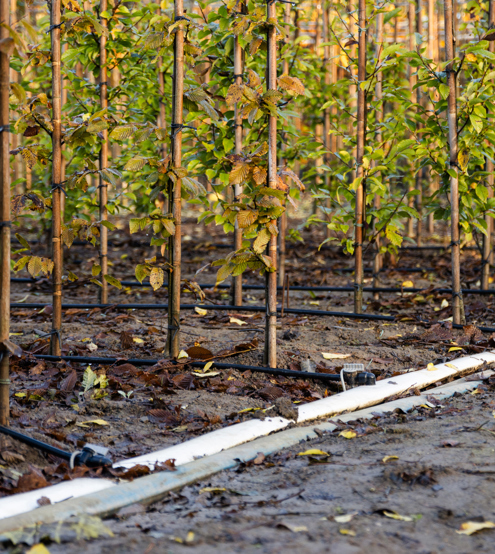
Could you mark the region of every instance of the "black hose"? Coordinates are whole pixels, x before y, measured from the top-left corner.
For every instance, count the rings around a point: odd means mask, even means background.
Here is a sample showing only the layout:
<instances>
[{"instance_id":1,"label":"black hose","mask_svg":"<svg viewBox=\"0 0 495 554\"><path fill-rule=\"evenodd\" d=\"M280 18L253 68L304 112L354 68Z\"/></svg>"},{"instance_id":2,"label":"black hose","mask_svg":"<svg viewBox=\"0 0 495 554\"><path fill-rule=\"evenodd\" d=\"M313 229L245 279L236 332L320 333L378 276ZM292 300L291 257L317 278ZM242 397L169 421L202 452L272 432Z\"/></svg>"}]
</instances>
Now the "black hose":
<instances>
[{"instance_id":1,"label":"black hose","mask_svg":"<svg viewBox=\"0 0 495 554\"><path fill-rule=\"evenodd\" d=\"M305 315L326 316L343 317L353 319L395 321L395 316L390 316L367 314L360 314L345 312L339 312L316 310L309 310L290 308L285 308L283 313ZM62 309L91 309L95 308L104 309L113 309L156 310L168 311L168 304L68 304L62 304ZM213 310L259 312L266 312L266 306L242 306L220 305L189 304L189 305L180 305L180 309L187 310L198 308ZM9 306L14 309L22 308L31 309L40 309L45 308L48 304L34 303L13 303ZM276 311L281 312L282 308L278 307Z\"/></svg>"},{"instance_id":2,"label":"black hose","mask_svg":"<svg viewBox=\"0 0 495 554\"><path fill-rule=\"evenodd\" d=\"M234 369L244 371L249 370L255 372L294 378L309 379L317 379L325 381L341 381L340 374L317 373L277 368L272 368L211 361L217 369ZM107 365L113 365L120 361L134 365L144 365L151 366L156 364L160 361L156 359L132 359L124 360L117 358L102 358L96 357L74 356L35 355L36 358L52 361L70 361L84 363L89 363ZM203 368L206 362L187 362L183 364L173 361L171 362L175 364ZM374 375L370 373L362 372L367 376Z\"/></svg>"},{"instance_id":3,"label":"black hose","mask_svg":"<svg viewBox=\"0 0 495 554\"><path fill-rule=\"evenodd\" d=\"M73 453L68 452L28 436L9 428L0 425L0 433L10 436L30 446L67 461L74 465L86 465L89 467L112 466L112 461L91 449L91 445L87 445L80 451Z\"/></svg>"}]
</instances>

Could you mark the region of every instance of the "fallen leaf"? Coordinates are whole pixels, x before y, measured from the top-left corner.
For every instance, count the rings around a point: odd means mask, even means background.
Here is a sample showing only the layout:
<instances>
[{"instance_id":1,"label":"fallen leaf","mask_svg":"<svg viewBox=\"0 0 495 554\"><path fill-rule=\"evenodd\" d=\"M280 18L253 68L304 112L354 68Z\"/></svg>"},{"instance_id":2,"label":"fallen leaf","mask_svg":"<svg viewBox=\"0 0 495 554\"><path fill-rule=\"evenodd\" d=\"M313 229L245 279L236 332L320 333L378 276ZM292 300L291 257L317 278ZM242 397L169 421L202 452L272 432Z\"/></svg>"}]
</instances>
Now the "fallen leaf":
<instances>
[{"instance_id":1,"label":"fallen leaf","mask_svg":"<svg viewBox=\"0 0 495 554\"><path fill-rule=\"evenodd\" d=\"M110 425L109 423L102 419L95 419L93 420L89 420L84 422L76 423L77 426L83 427L87 427L91 424L94 424L102 426Z\"/></svg>"},{"instance_id":2,"label":"fallen leaf","mask_svg":"<svg viewBox=\"0 0 495 554\"><path fill-rule=\"evenodd\" d=\"M441 309L447 308L449 305L448 301L445 299L443 299L441 303Z\"/></svg>"},{"instance_id":3,"label":"fallen leaf","mask_svg":"<svg viewBox=\"0 0 495 554\"><path fill-rule=\"evenodd\" d=\"M145 342L143 339L137 337L133 337L132 341L138 344L141 344Z\"/></svg>"},{"instance_id":4,"label":"fallen leaf","mask_svg":"<svg viewBox=\"0 0 495 554\"><path fill-rule=\"evenodd\" d=\"M195 308L195 312L202 316L206 316L207 314L207 310L205 309L200 308L196 306Z\"/></svg>"},{"instance_id":5,"label":"fallen leaf","mask_svg":"<svg viewBox=\"0 0 495 554\"><path fill-rule=\"evenodd\" d=\"M462 350L462 347L452 347L447 351L450 352Z\"/></svg>"},{"instance_id":6,"label":"fallen leaf","mask_svg":"<svg viewBox=\"0 0 495 554\"><path fill-rule=\"evenodd\" d=\"M91 342L87 344L87 348L90 352L94 352L94 351L98 350L98 346L95 344Z\"/></svg>"},{"instance_id":7,"label":"fallen leaf","mask_svg":"<svg viewBox=\"0 0 495 554\"><path fill-rule=\"evenodd\" d=\"M339 529L339 532L343 535L356 536L356 532L352 530L346 529Z\"/></svg>"},{"instance_id":8,"label":"fallen leaf","mask_svg":"<svg viewBox=\"0 0 495 554\"><path fill-rule=\"evenodd\" d=\"M307 527L303 525L295 525L291 523L284 521L277 523L277 527L284 527L289 530L295 533L300 532L304 532L309 531Z\"/></svg>"},{"instance_id":9,"label":"fallen leaf","mask_svg":"<svg viewBox=\"0 0 495 554\"><path fill-rule=\"evenodd\" d=\"M202 489L201 489L198 494L209 493L219 494L220 493L225 492L228 490L226 488L216 487L206 487Z\"/></svg>"},{"instance_id":10,"label":"fallen leaf","mask_svg":"<svg viewBox=\"0 0 495 554\"><path fill-rule=\"evenodd\" d=\"M458 369L455 365L450 363L448 363L444 364L448 367L452 369L456 369L456 370Z\"/></svg>"},{"instance_id":11,"label":"fallen leaf","mask_svg":"<svg viewBox=\"0 0 495 554\"><path fill-rule=\"evenodd\" d=\"M329 360L334 359L344 359L352 356L351 355L351 354L328 353L322 353L322 357L325 359Z\"/></svg>"},{"instance_id":12,"label":"fallen leaf","mask_svg":"<svg viewBox=\"0 0 495 554\"><path fill-rule=\"evenodd\" d=\"M234 317L230 317L229 321L231 322L229 323L235 323L241 326L247 324L247 322L246 322Z\"/></svg>"},{"instance_id":13,"label":"fallen leaf","mask_svg":"<svg viewBox=\"0 0 495 554\"><path fill-rule=\"evenodd\" d=\"M193 372L194 375L199 378L204 378L213 377L221 374L219 373L221 372L209 372L205 373L199 372Z\"/></svg>"},{"instance_id":14,"label":"fallen leaf","mask_svg":"<svg viewBox=\"0 0 495 554\"><path fill-rule=\"evenodd\" d=\"M382 460L383 463L386 463L390 461L398 460L399 458L398 456L394 455L387 455L389 456L385 456Z\"/></svg>"},{"instance_id":15,"label":"fallen leaf","mask_svg":"<svg viewBox=\"0 0 495 554\"><path fill-rule=\"evenodd\" d=\"M50 552L46 547L44 544L40 543L33 545L30 549L26 551L26 554L50 554Z\"/></svg>"},{"instance_id":16,"label":"fallen leaf","mask_svg":"<svg viewBox=\"0 0 495 554\"><path fill-rule=\"evenodd\" d=\"M187 357L189 357L187 353L183 350L182 349L177 357L177 359L189 358Z\"/></svg>"},{"instance_id":17,"label":"fallen leaf","mask_svg":"<svg viewBox=\"0 0 495 554\"><path fill-rule=\"evenodd\" d=\"M446 440L441 442L441 446L444 447L455 447L459 445L460 443L459 441L451 440Z\"/></svg>"},{"instance_id":18,"label":"fallen leaf","mask_svg":"<svg viewBox=\"0 0 495 554\"><path fill-rule=\"evenodd\" d=\"M495 523L490 521L482 522L477 522L469 521L461 524L461 529L456 531L457 534L471 535L479 531L486 529L491 529L495 528Z\"/></svg>"},{"instance_id":19,"label":"fallen leaf","mask_svg":"<svg viewBox=\"0 0 495 554\"><path fill-rule=\"evenodd\" d=\"M439 368L437 367L432 363L429 363L427 366L427 370L430 371L435 371Z\"/></svg>"},{"instance_id":20,"label":"fallen leaf","mask_svg":"<svg viewBox=\"0 0 495 554\"><path fill-rule=\"evenodd\" d=\"M262 452L258 452L257 455L257 456L253 461L253 462L255 465L259 465L263 463L265 460L265 456Z\"/></svg>"},{"instance_id":21,"label":"fallen leaf","mask_svg":"<svg viewBox=\"0 0 495 554\"><path fill-rule=\"evenodd\" d=\"M209 362L207 362L203 368L203 372L204 372L208 371L213 364L215 362L211 361Z\"/></svg>"},{"instance_id":22,"label":"fallen leaf","mask_svg":"<svg viewBox=\"0 0 495 554\"><path fill-rule=\"evenodd\" d=\"M385 516L392 519L403 521L409 521L407 522L413 521L413 517L405 516L401 515L394 511L390 511L384 510L381 513Z\"/></svg>"},{"instance_id":23,"label":"fallen leaf","mask_svg":"<svg viewBox=\"0 0 495 554\"><path fill-rule=\"evenodd\" d=\"M334 521L338 523L347 523L351 521L356 514L356 512L352 512L354 513L350 513L342 515L336 516L334 517Z\"/></svg>"},{"instance_id":24,"label":"fallen leaf","mask_svg":"<svg viewBox=\"0 0 495 554\"><path fill-rule=\"evenodd\" d=\"M310 449L303 452L298 453L297 456L319 456L317 455L325 456L329 456L329 454L328 453L318 449Z\"/></svg>"},{"instance_id":25,"label":"fallen leaf","mask_svg":"<svg viewBox=\"0 0 495 554\"><path fill-rule=\"evenodd\" d=\"M411 281L410 280L403 282L402 285L403 288L412 288L414 287L414 283Z\"/></svg>"},{"instance_id":26,"label":"fallen leaf","mask_svg":"<svg viewBox=\"0 0 495 554\"><path fill-rule=\"evenodd\" d=\"M347 439L351 439L356 437L357 435L355 431L351 430L347 430L339 433L339 436L341 436Z\"/></svg>"}]
</instances>

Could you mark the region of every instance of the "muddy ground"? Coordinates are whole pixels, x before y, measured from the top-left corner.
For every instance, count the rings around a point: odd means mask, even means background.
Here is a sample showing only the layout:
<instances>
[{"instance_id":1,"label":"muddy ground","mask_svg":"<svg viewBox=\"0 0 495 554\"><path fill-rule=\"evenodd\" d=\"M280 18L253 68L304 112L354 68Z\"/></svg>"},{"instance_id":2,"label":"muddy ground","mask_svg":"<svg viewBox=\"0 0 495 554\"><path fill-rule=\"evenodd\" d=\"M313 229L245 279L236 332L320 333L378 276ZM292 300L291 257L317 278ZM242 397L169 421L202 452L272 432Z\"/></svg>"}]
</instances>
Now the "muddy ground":
<instances>
[{"instance_id":1,"label":"muddy ground","mask_svg":"<svg viewBox=\"0 0 495 554\"><path fill-rule=\"evenodd\" d=\"M40 361L33 356L48 352L48 338L41 336L51 329L50 282L41 280L35 284L13 283L13 302L42 302L44 309L15 308L12 312L12 340L22 346L26 355L12 363L11 427L66 450L73 450L88 442L106 445L113 461L140 455L249 418L280 414L290 417L290 410L340 391L339 386L322 380L307 380L205 366L212 355L221 362L263 366L264 314L215 310L214 303L229 303L229 292L206 287L205 312L184 311L181 317L181 347L191 354L179 366L169 363L164 356L167 316L162 310L75 309L64 312L63 354L119 358L119 362L111 365ZM254 550L277 552L293 543L296 550L323 551L329 540L336 552L359 552L361 542L394 553L407 547L419 552L440 552L449 531L462 549L464 544L484 545L482 535L469 538L456 535L453 530L463 517L455 503L452 516L444 517L445 532L426 532L422 526L436 524L431 503L451 490L456 502L493 484L489 475L466 474L464 465L476 451L478 437L488 449L493 436L485 431L462 435L462 444L451 449L437 446L438 426L448 434L468 423L468 417L488 418L489 394L459 400L463 405L431 420L432 412L416 414L397 424L396 417L365 428L374 431L352 441L326 436L318 447L334 454L325 464L311 465L291 453L211 480L216 485L243 493L197 494L206 484L192 488L148 512L110 522L118 538L93 545L111 552L123 540L130 551L173 551L184 548L169 538L171 533L184 540L189 530L196 534L191 546L207 553L220 540L223 551ZM360 363L380 379L495 347L495 338L476 330L476 325L494 325L492 296L466 296L466 312L470 325L463 330L450 329L450 295L432 292L430 288L448 286L450 260L448 251L404 251L395 259L389 259L379 279L384 286L414 286L426 289L419 294L383 293L378 300L366 293L366 312L397 316L395 322L361 321L343 318L286 315L279 318L277 334L278 367L294 370L306 369L323 374L338 373L344 363ZM13 494L84 474L79 470L72 472L59 459L43 455L10 439L0 440L0 496ZM335 248L316 251L321 238L306 235L306 244L289 247L287 270L291 285L350 285L352 261ZM81 280L64 288L64 303L96 302L98 288L88 278L95 252L91 247L75 245L66 253L66 267L79 274ZM206 239L191 227L184 238L184 277L193 278L198 270L229 251L214 245L227 241L213 229ZM376 453L400 456L390 467L440 459L430 485L409 485L385 478ZM149 254L149 249L135 244L146 237L131 238L123 231L114 234L110 257L116 276L134 281L133 267ZM352 312L352 294L290 291L290 307ZM166 289L124 287L123 291L111 288L111 303L167 303ZM472 249L463 252L464 287L475 287L479 272L479 257ZM424 514L410 522L394 520L373 512L373 505L384 504L402 514ZM309 530L297 532L278 527L278 515L301 521ZM346 527L339 526L332 518L340 513L359 512ZM245 304L262 305L264 292L246 291ZM214 284L216 268L206 267L195 280ZM127 362L134 358L159 359L159 363L150 367ZM462 475L458 490L451 489L456 480L441 469L452 466L453 475ZM490 516L489 501L480 513L465 512L467 518ZM262 279L253 273L245 275L246 283L263 284ZM182 303L196 302L192 294L183 291ZM406 433L388 435L388 424ZM186 364L192 358L205 364L198 368ZM428 536L439 540L435 547L426 546ZM443 489L434 490L441 476ZM346 357L326 359L328 353ZM463 437L474 437L468 447ZM329 475L339 475L331 484ZM480 496L472 505L481 506Z\"/></svg>"}]
</instances>

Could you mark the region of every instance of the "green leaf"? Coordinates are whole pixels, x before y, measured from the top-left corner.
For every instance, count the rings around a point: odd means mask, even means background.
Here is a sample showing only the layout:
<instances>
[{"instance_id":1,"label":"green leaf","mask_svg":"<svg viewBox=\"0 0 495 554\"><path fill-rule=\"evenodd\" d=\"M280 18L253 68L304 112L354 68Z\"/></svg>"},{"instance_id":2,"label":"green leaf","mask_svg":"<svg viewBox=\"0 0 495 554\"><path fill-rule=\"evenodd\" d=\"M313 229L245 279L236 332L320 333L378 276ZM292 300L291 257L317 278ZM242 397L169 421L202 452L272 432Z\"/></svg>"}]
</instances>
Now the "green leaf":
<instances>
[{"instance_id":1,"label":"green leaf","mask_svg":"<svg viewBox=\"0 0 495 554\"><path fill-rule=\"evenodd\" d=\"M107 283L121 290L122 289L122 285L120 281L112 276L107 274L106 273L103 277Z\"/></svg>"},{"instance_id":2,"label":"green leaf","mask_svg":"<svg viewBox=\"0 0 495 554\"><path fill-rule=\"evenodd\" d=\"M445 100L449 97L450 91L450 90L449 86L443 83L442 82L439 86L439 92L443 99Z\"/></svg>"}]
</instances>

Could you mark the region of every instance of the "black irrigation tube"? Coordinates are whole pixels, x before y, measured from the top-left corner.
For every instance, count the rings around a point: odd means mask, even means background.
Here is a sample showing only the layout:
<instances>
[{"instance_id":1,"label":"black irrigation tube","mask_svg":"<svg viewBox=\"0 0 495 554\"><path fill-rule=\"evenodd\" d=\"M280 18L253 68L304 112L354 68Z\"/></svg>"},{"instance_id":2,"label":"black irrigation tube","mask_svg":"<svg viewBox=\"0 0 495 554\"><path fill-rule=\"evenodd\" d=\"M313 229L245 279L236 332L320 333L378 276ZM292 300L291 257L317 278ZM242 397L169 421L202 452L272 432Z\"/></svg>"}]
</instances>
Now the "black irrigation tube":
<instances>
[{"instance_id":1,"label":"black irrigation tube","mask_svg":"<svg viewBox=\"0 0 495 554\"><path fill-rule=\"evenodd\" d=\"M211 360L213 365L219 369L234 369L244 371L249 370L255 372L294 378L311 379L317 379L325 381L341 381L340 374L317 373L276 368L272 368L237 364L218 362ZM108 358L77 356L63 356L41 355L35 355L36 358L51 361L70 361L84 363L89 363L107 365L113 365L119 362L135 365L140 365L153 366L161 361L157 359L130 359ZM174 362L178 367L182 365L203 368L207 361L201 362L186 362L182 364ZM374 381L374 374L366 372L362 372L370 381Z\"/></svg>"},{"instance_id":2,"label":"black irrigation tube","mask_svg":"<svg viewBox=\"0 0 495 554\"><path fill-rule=\"evenodd\" d=\"M339 312L316 310L309 310L290 308L284 308L284 313L300 315L330 316L354 319L395 321L395 316L390 316L367 314L358 314L346 312ZM63 304L61 309L108 309L157 310L168 311L168 304ZM198 308L212 310L241 311L256 312L266 312L266 306L243 306L221 305L188 304L181 305L181 309L188 310ZM13 303L9 306L13 309L25 308L26 309L44 309L49 304L35 303ZM281 312L282 308L278 307L276 312Z\"/></svg>"}]
</instances>

